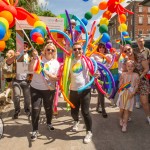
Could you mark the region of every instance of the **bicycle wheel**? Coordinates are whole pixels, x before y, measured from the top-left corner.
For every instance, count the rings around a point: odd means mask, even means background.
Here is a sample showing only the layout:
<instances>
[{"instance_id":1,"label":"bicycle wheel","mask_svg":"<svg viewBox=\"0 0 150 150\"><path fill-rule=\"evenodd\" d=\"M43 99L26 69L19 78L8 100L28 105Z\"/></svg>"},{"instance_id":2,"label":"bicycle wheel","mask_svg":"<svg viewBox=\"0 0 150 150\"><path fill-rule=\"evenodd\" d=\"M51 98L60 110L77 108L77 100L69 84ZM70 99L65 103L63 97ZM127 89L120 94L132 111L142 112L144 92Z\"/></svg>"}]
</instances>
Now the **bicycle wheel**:
<instances>
[{"instance_id":1,"label":"bicycle wheel","mask_svg":"<svg viewBox=\"0 0 150 150\"><path fill-rule=\"evenodd\" d=\"M0 140L2 138L4 129L4 126L2 118L0 116Z\"/></svg>"}]
</instances>

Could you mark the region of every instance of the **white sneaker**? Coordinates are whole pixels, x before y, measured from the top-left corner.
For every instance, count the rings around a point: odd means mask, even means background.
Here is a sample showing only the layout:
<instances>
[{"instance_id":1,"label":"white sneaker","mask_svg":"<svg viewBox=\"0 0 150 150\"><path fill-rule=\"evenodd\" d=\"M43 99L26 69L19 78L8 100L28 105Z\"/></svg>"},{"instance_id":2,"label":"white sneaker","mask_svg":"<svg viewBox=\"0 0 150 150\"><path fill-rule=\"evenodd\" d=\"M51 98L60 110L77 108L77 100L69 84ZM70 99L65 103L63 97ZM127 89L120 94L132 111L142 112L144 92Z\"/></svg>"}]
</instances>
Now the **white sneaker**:
<instances>
[{"instance_id":1,"label":"white sneaker","mask_svg":"<svg viewBox=\"0 0 150 150\"><path fill-rule=\"evenodd\" d=\"M33 131L31 136L31 140L34 141L36 140L38 135L38 131Z\"/></svg>"},{"instance_id":2,"label":"white sneaker","mask_svg":"<svg viewBox=\"0 0 150 150\"><path fill-rule=\"evenodd\" d=\"M93 135L91 131L87 131L87 133L84 139L84 143L87 144L90 142L91 142L92 137Z\"/></svg>"},{"instance_id":3,"label":"white sneaker","mask_svg":"<svg viewBox=\"0 0 150 150\"><path fill-rule=\"evenodd\" d=\"M78 131L79 121L74 121L72 130L74 131Z\"/></svg>"},{"instance_id":4,"label":"white sneaker","mask_svg":"<svg viewBox=\"0 0 150 150\"><path fill-rule=\"evenodd\" d=\"M148 115L147 120L150 126L150 115L149 117Z\"/></svg>"},{"instance_id":5,"label":"white sneaker","mask_svg":"<svg viewBox=\"0 0 150 150\"><path fill-rule=\"evenodd\" d=\"M138 102L137 101L135 106L138 110L140 107L140 103Z\"/></svg>"},{"instance_id":6,"label":"white sneaker","mask_svg":"<svg viewBox=\"0 0 150 150\"><path fill-rule=\"evenodd\" d=\"M122 132L126 132L127 130L127 125L125 124L123 124L122 128Z\"/></svg>"},{"instance_id":7,"label":"white sneaker","mask_svg":"<svg viewBox=\"0 0 150 150\"><path fill-rule=\"evenodd\" d=\"M59 96L61 98L63 98L63 96L61 92Z\"/></svg>"}]
</instances>

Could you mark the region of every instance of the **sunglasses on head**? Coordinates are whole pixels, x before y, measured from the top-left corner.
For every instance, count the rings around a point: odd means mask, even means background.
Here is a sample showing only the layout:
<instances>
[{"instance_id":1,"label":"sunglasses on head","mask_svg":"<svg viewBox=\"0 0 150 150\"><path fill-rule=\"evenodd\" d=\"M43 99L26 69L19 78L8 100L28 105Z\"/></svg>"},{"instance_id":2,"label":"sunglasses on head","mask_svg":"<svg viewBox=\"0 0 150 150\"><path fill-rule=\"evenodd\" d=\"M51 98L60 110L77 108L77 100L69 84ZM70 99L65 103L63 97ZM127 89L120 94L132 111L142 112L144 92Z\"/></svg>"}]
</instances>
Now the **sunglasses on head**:
<instances>
[{"instance_id":1,"label":"sunglasses on head","mask_svg":"<svg viewBox=\"0 0 150 150\"><path fill-rule=\"evenodd\" d=\"M47 49L48 52L55 52L55 50L53 49Z\"/></svg>"},{"instance_id":2,"label":"sunglasses on head","mask_svg":"<svg viewBox=\"0 0 150 150\"><path fill-rule=\"evenodd\" d=\"M73 48L73 52L74 51L80 50L79 51L83 49L81 48Z\"/></svg>"},{"instance_id":3,"label":"sunglasses on head","mask_svg":"<svg viewBox=\"0 0 150 150\"><path fill-rule=\"evenodd\" d=\"M131 48L129 48L125 50L124 49L124 53L126 53L131 51Z\"/></svg>"}]
</instances>

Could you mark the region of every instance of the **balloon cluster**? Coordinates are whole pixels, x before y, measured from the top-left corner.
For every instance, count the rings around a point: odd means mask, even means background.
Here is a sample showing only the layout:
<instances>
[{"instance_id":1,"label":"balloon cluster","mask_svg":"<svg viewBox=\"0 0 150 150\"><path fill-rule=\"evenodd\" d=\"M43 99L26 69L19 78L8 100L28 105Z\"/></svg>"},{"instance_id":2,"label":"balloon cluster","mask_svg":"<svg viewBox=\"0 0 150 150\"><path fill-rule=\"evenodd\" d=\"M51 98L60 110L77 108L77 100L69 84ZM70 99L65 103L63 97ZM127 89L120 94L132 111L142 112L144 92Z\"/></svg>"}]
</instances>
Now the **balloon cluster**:
<instances>
[{"instance_id":1,"label":"balloon cluster","mask_svg":"<svg viewBox=\"0 0 150 150\"><path fill-rule=\"evenodd\" d=\"M110 49L111 51L112 45L110 41L110 35L109 37L108 30L109 20L114 12L118 14L118 20L120 24L118 28L119 32L121 32L121 38L124 42L129 44L131 39L130 39L129 35L127 31L127 25L125 24L126 20L126 18L125 13L127 12L131 14L133 14L134 13L124 8L121 4L124 0L109 0L107 1L109 2L105 1L100 2L98 6L92 6L90 10L91 11L86 12L83 19L82 18L82 22L86 25L88 24L88 19L89 21L92 17L94 15L98 14L99 10L103 10L107 9L103 14L101 19L99 23L99 31L102 35L101 42L105 43L105 47L106 45L107 49Z\"/></svg>"},{"instance_id":2,"label":"balloon cluster","mask_svg":"<svg viewBox=\"0 0 150 150\"><path fill-rule=\"evenodd\" d=\"M102 93L107 95L111 98L115 90L115 85L114 80L111 74L107 68L102 64L97 64L96 60L90 59L91 54L95 52L97 46L93 46L97 44L94 41L94 44L91 44L94 35L95 29L95 24L96 22L93 23L89 36L88 35L86 28L84 24L78 17L74 15L74 19L75 21L80 23L80 25L83 29L85 32L85 40L82 40L84 44L83 45L83 53L82 58L86 63L88 68L91 75L91 80L84 86L78 89L78 92L80 92L86 89L94 82L95 82L98 87L98 88ZM74 105L70 102L68 98L69 84L69 71L71 66L71 62L73 57L72 51L71 51L68 49L66 49L56 41L53 37L52 33L56 32L63 35L70 43L70 46L72 46L75 41L64 32L59 30L49 30L48 26L47 28L46 26L47 32L49 36L57 46L65 52L66 55L64 63L61 71L60 72L60 78L59 85L64 98L69 105L74 108ZM104 80L108 80L108 84L101 84L101 80L100 82L94 77L94 73L98 70L102 76ZM66 9L66 16L70 27L71 27L70 22L71 24L71 21L68 13ZM94 50L90 51L92 50L89 50L89 53L87 53L89 44L90 45L91 45L92 49L94 48ZM106 56L102 55L105 59L107 59ZM108 88L107 89L105 92L104 88Z\"/></svg>"},{"instance_id":3,"label":"balloon cluster","mask_svg":"<svg viewBox=\"0 0 150 150\"><path fill-rule=\"evenodd\" d=\"M11 32L10 28L14 27L15 23L15 20L27 20L28 24L32 26L36 29L36 33L38 33L31 36L33 37L31 37L33 41L39 44L43 44L44 42L44 38L46 34L46 25L42 22L36 22L40 20L39 19L37 15L33 14L30 13L23 8L21 7L16 7L18 3L18 0L15 1L15 4L14 1L5 0L1 0L0 3L0 51L2 51L4 50L6 46L5 41L6 41L10 38L11 34ZM35 31L34 32L35 34Z\"/></svg>"},{"instance_id":4,"label":"balloon cluster","mask_svg":"<svg viewBox=\"0 0 150 150\"><path fill-rule=\"evenodd\" d=\"M30 37L32 40L33 41L37 43L38 44L43 44L44 43L44 39L47 34L46 30L46 26L44 22L40 21L35 21L34 25L34 29L30 32Z\"/></svg>"},{"instance_id":5,"label":"balloon cluster","mask_svg":"<svg viewBox=\"0 0 150 150\"><path fill-rule=\"evenodd\" d=\"M12 28L15 24L15 19L22 20L24 20L28 17L26 16L31 16L29 12L27 12L24 8L18 7L15 6L18 4L18 0L14 1L16 2L10 3L9 0L5 1L7 0L1 0L0 3L0 51L3 51L4 50L6 46L5 41L6 41L10 38L11 34L11 30L8 29Z\"/></svg>"}]
</instances>

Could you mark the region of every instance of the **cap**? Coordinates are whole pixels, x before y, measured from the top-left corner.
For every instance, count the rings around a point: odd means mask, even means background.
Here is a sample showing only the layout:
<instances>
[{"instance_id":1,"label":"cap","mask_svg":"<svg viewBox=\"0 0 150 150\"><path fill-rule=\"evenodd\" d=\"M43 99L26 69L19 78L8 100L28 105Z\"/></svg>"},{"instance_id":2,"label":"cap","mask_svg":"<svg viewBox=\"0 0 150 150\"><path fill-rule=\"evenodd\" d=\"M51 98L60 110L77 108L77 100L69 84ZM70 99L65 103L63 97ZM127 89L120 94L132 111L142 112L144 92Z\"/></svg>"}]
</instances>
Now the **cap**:
<instances>
[{"instance_id":1,"label":"cap","mask_svg":"<svg viewBox=\"0 0 150 150\"><path fill-rule=\"evenodd\" d=\"M75 24L76 26L76 21L73 19L71 19L71 24Z\"/></svg>"},{"instance_id":2,"label":"cap","mask_svg":"<svg viewBox=\"0 0 150 150\"><path fill-rule=\"evenodd\" d=\"M27 41L23 41L25 42L23 43L28 45L29 43Z\"/></svg>"}]
</instances>

